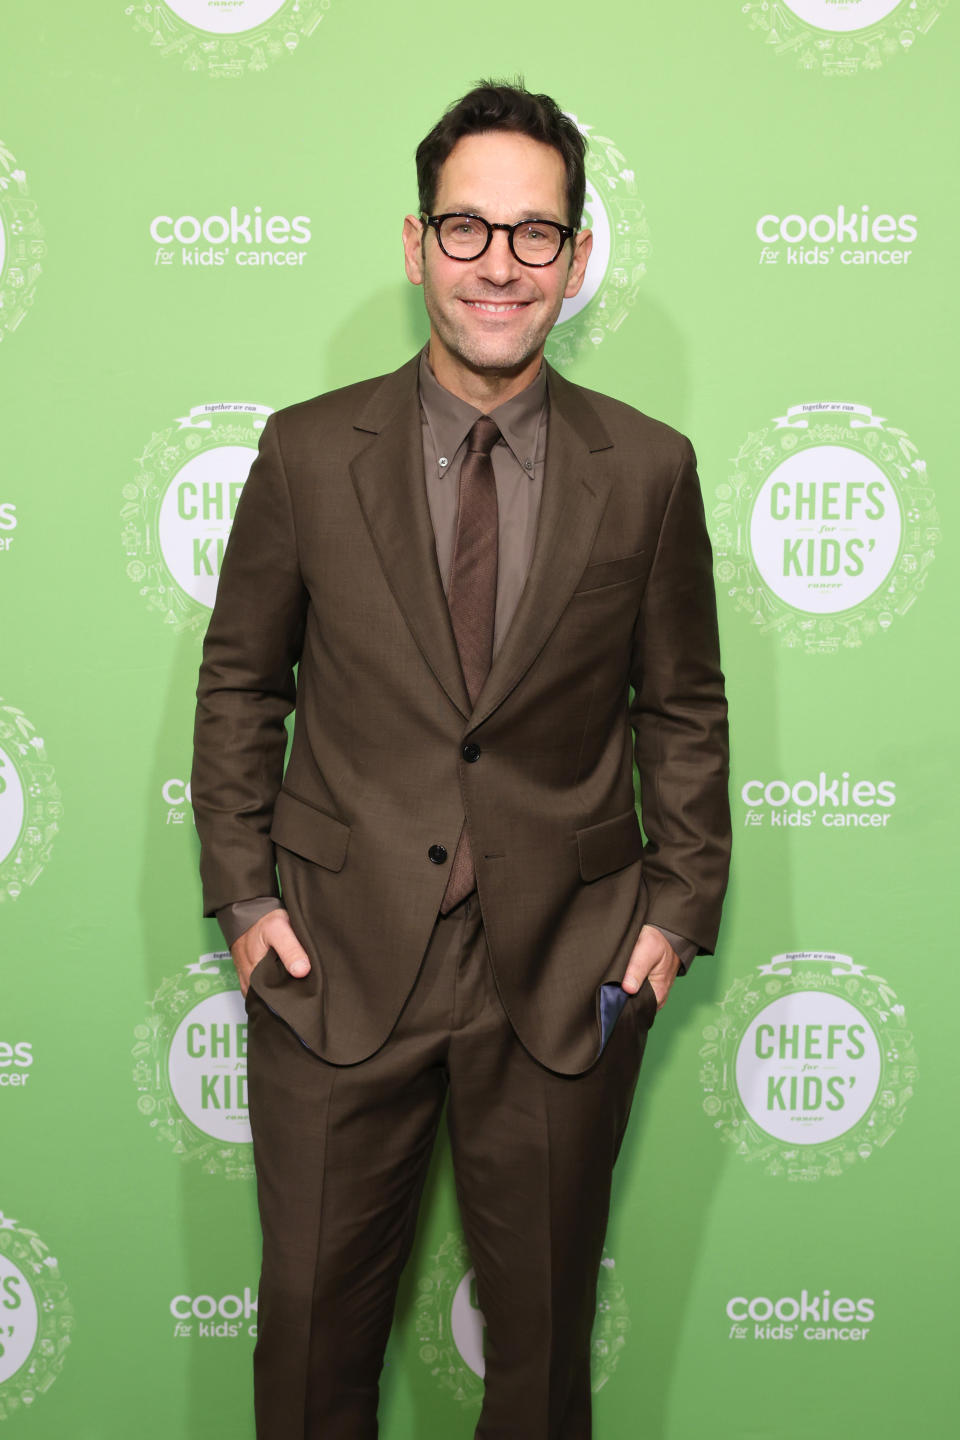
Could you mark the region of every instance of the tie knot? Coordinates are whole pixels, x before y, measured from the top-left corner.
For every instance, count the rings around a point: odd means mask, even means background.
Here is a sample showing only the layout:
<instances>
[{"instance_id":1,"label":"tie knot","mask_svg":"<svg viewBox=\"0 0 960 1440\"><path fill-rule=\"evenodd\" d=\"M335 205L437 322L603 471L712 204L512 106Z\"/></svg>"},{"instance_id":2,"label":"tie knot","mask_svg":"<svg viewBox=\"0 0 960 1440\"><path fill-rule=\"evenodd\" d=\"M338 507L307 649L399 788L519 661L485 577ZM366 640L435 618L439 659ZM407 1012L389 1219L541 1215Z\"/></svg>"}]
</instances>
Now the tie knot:
<instances>
[{"instance_id":1,"label":"tie knot","mask_svg":"<svg viewBox=\"0 0 960 1440\"><path fill-rule=\"evenodd\" d=\"M480 416L469 431L467 439L467 453L477 453L489 456L495 443L502 436L499 427L489 416Z\"/></svg>"}]
</instances>

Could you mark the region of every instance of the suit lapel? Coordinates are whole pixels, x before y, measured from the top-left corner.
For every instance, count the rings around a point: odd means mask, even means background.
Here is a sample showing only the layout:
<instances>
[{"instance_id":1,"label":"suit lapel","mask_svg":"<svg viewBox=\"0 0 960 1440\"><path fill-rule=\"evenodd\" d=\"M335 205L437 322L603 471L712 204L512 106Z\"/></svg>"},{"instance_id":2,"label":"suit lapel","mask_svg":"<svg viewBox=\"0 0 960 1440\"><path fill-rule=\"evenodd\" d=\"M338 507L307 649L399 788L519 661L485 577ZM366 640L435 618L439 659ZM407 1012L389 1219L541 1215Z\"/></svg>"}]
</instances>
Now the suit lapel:
<instances>
[{"instance_id":1,"label":"suit lapel","mask_svg":"<svg viewBox=\"0 0 960 1440\"><path fill-rule=\"evenodd\" d=\"M483 722L509 695L537 657L560 618L589 558L612 480L594 461L594 454L613 445L582 391L548 367L550 414L543 491L531 567L517 610L472 713L436 559L435 540L425 491L418 382L418 361L418 356L385 379L353 424L359 438L370 438L349 465L361 509L390 588L424 658L452 703L474 727Z\"/></svg>"},{"instance_id":2,"label":"suit lapel","mask_svg":"<svg viewBox=\"0 0 960 1440\"><path fill-rule=\"evenodd\" d=\"M547 451L541 505L531 567L514 617L471 715L471 726L478 726L507 698L537 657L558 622L587 563L607 498L612 478L594 461L594 452L609 449L613 444L582 391L548 367L550 407Z\"/></svg>"},{"instance_id":3,"label":"suit lapel","mask_svg":"<svg viewBox=\"0 0 960 1440\"><path fill-rule=\"evenodd\" d=\"M418 356L385 379L353 426L371 438L350 464L350 471L363 514L389 586L423 656L444 691L464 717L470 716L470 706L437 562L434 534L425 491L418 382Z\"/></svg>"}]
</instances>

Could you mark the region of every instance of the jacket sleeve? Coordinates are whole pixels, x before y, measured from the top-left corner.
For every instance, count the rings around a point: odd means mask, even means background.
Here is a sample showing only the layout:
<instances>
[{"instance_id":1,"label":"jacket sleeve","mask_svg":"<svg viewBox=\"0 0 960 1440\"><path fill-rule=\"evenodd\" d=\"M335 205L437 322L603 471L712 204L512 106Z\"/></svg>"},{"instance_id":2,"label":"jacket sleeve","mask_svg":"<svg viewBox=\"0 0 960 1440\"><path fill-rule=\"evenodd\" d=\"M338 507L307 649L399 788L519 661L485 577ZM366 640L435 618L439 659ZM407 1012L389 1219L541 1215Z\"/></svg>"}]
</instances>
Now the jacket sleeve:
<instances>
[{"instance_id":1,"label":"jacket sleeve","mask_svg":"<svg viewBox=\"0 0 960 1440\"><path fill-rule=\"evenodd\" d=\"M641 819L645 837L644 870L649 896L648 922L669 928L697 943L700 952L713 953L727 878L731 838L728 793L727 711L720 662L712 559L693 449L687 442L665 507L658 543L633 637L631 680L634 692L630 712L641 793Z\"/></svg>"},{"instance_id":2,"label":"jacket sleeve","mask_svg":"<svg viewBox=\"0 0 960 1440\"><path fill-rule=\"evenodd\" d=\"M280 446L277 416L270 416L262 433L259 450L239 500L222 565L215 605L205 640L198 684L191 788L195 821L200 838L205 915L212 915L230 903L278 894L274 850L269 834L275 800L281 784L286 746L286 719L296 702L295 667L302 651L307 601L298 559L292 504Z\"/></svg>"}]
</instances>

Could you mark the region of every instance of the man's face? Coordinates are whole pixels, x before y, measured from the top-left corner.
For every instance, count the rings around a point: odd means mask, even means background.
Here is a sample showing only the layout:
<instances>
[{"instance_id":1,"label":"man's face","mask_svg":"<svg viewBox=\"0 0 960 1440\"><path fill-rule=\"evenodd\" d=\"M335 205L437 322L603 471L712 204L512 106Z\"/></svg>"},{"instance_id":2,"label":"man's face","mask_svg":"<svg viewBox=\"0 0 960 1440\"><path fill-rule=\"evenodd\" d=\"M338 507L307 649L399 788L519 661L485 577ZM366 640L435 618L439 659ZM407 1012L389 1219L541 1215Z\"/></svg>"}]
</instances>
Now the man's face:
<instances>
[{"instance_id":1,"label":"man's face","mask_svg":"<svg viewBox=\"0 0 960 1440\"><path fill-rule=\"evenodd\" d=\"M442 384L463 370L486 376L513 376L537 369L548 333L558 317L563 300L579 292L593 239L587 230L565 243L555 263L538 269L522 265L511 253L506 232L496 230L484 255L467 263L445 256L434 231L412 215L403 222L407 278L424 286L425 302L431 324L431 360ZM458 142L441 168L433 213L459 212L479 215L492 222L511 224L530 218L567 223L564 162L557 151L522 134L495 131L465 137Z\"/></svg>"}]
</instances>

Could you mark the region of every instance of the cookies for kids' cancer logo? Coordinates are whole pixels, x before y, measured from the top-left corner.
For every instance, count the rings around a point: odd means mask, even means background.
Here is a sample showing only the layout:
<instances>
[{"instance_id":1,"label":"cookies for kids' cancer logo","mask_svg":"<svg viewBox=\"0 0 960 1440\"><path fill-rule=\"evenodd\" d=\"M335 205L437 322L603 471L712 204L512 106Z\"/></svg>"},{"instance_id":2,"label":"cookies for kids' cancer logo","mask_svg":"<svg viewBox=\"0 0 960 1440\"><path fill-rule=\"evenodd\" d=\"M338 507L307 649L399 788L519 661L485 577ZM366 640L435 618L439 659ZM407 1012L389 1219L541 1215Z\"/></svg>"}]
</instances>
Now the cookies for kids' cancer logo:
<instances>
[{"instance_id":1,"label":"cookies for kids' cancer logo","mask_svg":"<svg viewBox=\"0 0 960 1440\"><path fill-rule=\"evenodd\" d=\"M239 496L257 450L258 438L272 410L260 404L219 403L196 406L166 429L155 433L139 459L137 477L123 488L122 541L127 560L126 572L147 602L175 632L204 633L213 607L222 559Z\"/></svg>"},{"instance_id":2,"label":"cookies for kids' cancer logo","mask_svg":"<svg viewBox=\"0 0 960 1440\"><path fill-rule=\"evenodd\" d=\"M249 71L262 71L272 62L296 51L304 40L314 33L330 6L330 0L140 0L125 7L138 29L147 32L151 44L165 57L178 57L186 70L208 73L212 78L239 78Z\"/></svg>"},{"instance_id":3,"label":"cookies for kids' cancer logo","mask_svg":"<svg viewBox=\"0 0 960 1440\"><path fill-rule=\"evenodd\" d=\"M57 1261L36 1233L0 1211L0 1420L10 1418L32 1407L39 1397L49 1389L60 1373L70 1341L73 1322L72 1309Z\"/></svg>"},{"instance_id":4,"label":"cookies for kids' cancer logo","mask_svg":"<svg viewBox=\"0 0 960 1440\"><path fill-rule=\"evenodd\" d=\"M41 271L41 261L46 252L44 233L37 216L37 206L29 195L26 172L0 139L0 340L17 329L33 303L37 284Z\"/></svg>"},{"instance_id":5,"label":"cookies for kids' cancer logo","mask_svg":"<svg viewBox=\"0 0 960 1440\"><path fill-rule=\"evenodd\" d=\"M939 519L924 460L906 433L865 406L841 401L795 405L746 438L735 457L729 479L718 487L713 512L717 585L760 632L776 634L785 645L820 653L855 647L885 630L912 608L924 588L940 532Z\"/></svg>"},{"instance_id":6,"label":"cookies for kids' cancer logo","mask_svg":"<svg viewBox=\"0 0 960 1440\"><path fill-rule=\"evenodd\" d=\"M590 345L597 345L626 321L637 297L650 253L650 233L634 170L612 140L593 133L592 128L571 116L586 139L586 195L582 224L593 231L593 248L580 294L565 301L547 343L547 359L560 367Z\"/></svg>"},{"instance_id":7,"label":"cookies for kids' cancer logo","mask_svg":"<svg viewBox=\"0 0 960 1440\"><path fill-rule=\"evenodd\" d=\"M851 76L862 70L875 70L892 57L910 50L919 37L929 32L945 6L947 0L749 0L739 6L751 27L759 31L775 53L792 55L800 68L833 76Z\"/></svg>"},{"instance_id":8,"label":"cookies for kids' cancer logo","mask_svg":"<svg viewBox=\"0 0 960 1440\"><path fill-rule=\"evenodd\" d=\"M916 1056L904 1009L888 981L844 955L823 951L779 954L753 974L734 982L718 1005L718 1018L703 1030L700 1079L705 1093L703 1108L718 1133L742 1158L772 1176L805 1181L841 1175L885 1146L897 1132L914 1089L917 1072Z\"/></svg>"}]
</instances>

